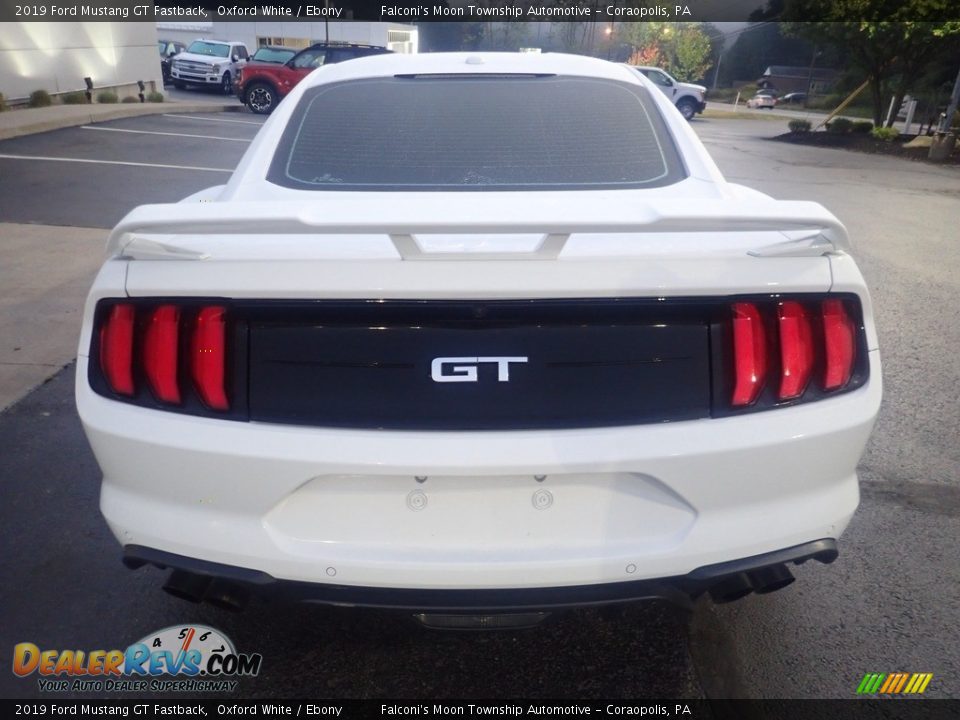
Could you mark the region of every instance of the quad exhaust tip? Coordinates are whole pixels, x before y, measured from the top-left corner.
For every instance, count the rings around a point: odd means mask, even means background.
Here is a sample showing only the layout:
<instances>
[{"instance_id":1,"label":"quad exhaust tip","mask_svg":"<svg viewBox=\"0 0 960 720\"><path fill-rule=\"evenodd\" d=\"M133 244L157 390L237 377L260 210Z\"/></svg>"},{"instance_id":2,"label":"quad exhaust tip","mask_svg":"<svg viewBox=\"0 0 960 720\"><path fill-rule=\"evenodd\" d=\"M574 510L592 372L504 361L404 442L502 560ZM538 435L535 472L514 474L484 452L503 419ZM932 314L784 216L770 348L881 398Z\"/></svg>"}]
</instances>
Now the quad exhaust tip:
<instances>
[{"instance_id":1,"label":"quad exhaust tip","mask_svg":"<svg viewBox=\"0 0 960 720\"><path fill-rule=\"evenodd\" d=\"M721 581L709 588L709 594L715 603L720 604L731 602L740 599L753 592L760 594L767 594L784 588L794 582L795 578L785 564L777 564L725 577Z\"/></svg>"},{"instance_id":2,"label":"quad exhaust tip","mask_svg":"<svg viewBox=\"0 0 960 720\"><path fill-rule=\"evenodd\" d=\"M249 600L249 593L247 589L239 584L181 570L173 570L163 586L163 590L174 597L194 603L206 602L221 609L237 612L245 608Z\"/></svg>"},{"instance_id":3,"label":"quad exhaust tip","mask_svg":"<svg viewBox=\"0 0 960 720\"><path fill-rule=\"evenodd\" d=\"M181 570L173 570L163 586L163 590L173 596L194 603L200 603L211 583L211 578Z\"/></svg>"},{"instance_id":4,"label":"quad exhaust tip","mask_svg":"<svg viewBox=\"0 0 960 720\"><path fill-rule=\"evenodd\" d=\"M795 579L791 572L786 566L781 564L762 568L748 573L748 577L753 588L757 594L767 594L781 589L793 583Z\"/></svg>"}]
</instances>

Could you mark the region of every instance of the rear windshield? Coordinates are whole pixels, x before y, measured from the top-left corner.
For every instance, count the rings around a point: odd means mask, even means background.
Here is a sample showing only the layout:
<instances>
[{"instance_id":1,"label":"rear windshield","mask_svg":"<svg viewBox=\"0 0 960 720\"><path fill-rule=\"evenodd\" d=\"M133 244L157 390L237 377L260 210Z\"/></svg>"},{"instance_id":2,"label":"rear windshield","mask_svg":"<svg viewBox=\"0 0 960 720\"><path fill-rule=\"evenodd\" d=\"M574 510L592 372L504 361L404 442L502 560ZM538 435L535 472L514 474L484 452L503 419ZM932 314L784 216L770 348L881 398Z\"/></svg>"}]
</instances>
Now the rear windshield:
<instances>
[{"instance_id":1,"label":"rear windshield","mask_svg":"<svg viewBox=\"0 0 960 720\"><path fill-rule=\"evenodd\" d=\"M368 78L308 89L295 110L278 146L267 180L289 188L320 190L508 190L645 188L669 185L685 177L682 162L663 121L644 87L624 82L592 78L556 76L445 76Z\"/></svg>"}]
</instances>

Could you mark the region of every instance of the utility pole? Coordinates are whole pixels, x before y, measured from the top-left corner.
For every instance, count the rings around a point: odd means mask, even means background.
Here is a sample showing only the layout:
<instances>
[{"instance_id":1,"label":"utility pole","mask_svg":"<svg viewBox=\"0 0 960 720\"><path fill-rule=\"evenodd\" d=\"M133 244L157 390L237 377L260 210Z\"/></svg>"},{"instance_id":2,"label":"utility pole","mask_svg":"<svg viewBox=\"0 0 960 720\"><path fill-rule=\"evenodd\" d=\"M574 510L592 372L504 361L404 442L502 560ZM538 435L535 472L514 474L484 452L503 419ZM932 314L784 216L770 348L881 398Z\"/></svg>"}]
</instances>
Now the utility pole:
<instances>
[{"instance_id":1,"label":"utility pole","mask_svg":"<svg viewBox=\"0 0 960 720\"><path fill-rule=\"evenodd\" d=\"M958 72L950 101L945 115L941 120L940 127L937 129L941 132L949 132L952 120L957 111L960 100L960 72Z\"/></svg>"},{"instance_id":2,"label":"utility pole","mask_svg":"<svg viewBox=\"0 0 960 720\"><path fill-rule=\"evenodd\" d=\"M817 45L814 44L808 75L808 79L805 96L802 107L807 108L809 99L812 93L813 79L814 67L818 52Z\"/></svg>"}]
</instances>

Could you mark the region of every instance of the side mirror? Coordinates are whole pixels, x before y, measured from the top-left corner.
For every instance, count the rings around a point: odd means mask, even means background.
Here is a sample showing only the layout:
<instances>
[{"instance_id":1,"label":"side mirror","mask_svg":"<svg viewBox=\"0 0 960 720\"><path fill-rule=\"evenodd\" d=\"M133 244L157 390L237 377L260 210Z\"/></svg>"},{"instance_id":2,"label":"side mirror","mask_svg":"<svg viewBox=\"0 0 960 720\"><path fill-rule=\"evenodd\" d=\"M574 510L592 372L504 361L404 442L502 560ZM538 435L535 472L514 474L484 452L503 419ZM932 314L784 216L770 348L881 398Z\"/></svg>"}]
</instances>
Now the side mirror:
<instances>
[{"instance_id":1,"label":"side mirror","mask_svg":"<svg viewBox=\"0 0 960 720\"><path fill-rule=\"evenodd\" d=\"M170 50L167 55L168 58L170 58L174 57L177 53L178 52L174 49L175 50Z\"/></svg>"},{"instance_id":2,"label":"side mirror","mask_svg":"<svg viewBox=\"0 0 960 720\"><path fill-rule=\"evenodd\" d=\"M231 57L232 62L236 63L237 62L239 61L239 57L237 54L233 54Z\"/></svg>"}]
</instances>

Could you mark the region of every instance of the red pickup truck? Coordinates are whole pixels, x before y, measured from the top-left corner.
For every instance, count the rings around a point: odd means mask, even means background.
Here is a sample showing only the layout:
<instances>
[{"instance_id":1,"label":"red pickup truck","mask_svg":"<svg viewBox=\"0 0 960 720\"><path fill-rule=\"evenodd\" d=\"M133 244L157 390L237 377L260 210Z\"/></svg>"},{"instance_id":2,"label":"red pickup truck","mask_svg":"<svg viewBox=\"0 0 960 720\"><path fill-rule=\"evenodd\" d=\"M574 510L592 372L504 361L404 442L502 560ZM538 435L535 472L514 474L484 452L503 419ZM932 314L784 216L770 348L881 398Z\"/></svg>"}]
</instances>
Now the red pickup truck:
<instances>
[{"instance_id":1,"label":"red pickup truck","mask_svg":"<svg viewBox=\"0 0 960 720\"><path fill-rule=\"evenodd\" d=\"M393 52L383 47L370 45L333 43L317 43L300 51L284 64L251 61L245 64L235 83L239 99L256 114L269 114L286 95L308 74L322 65L334 63L365 56Z\"/></svg>"}]
</instances>

